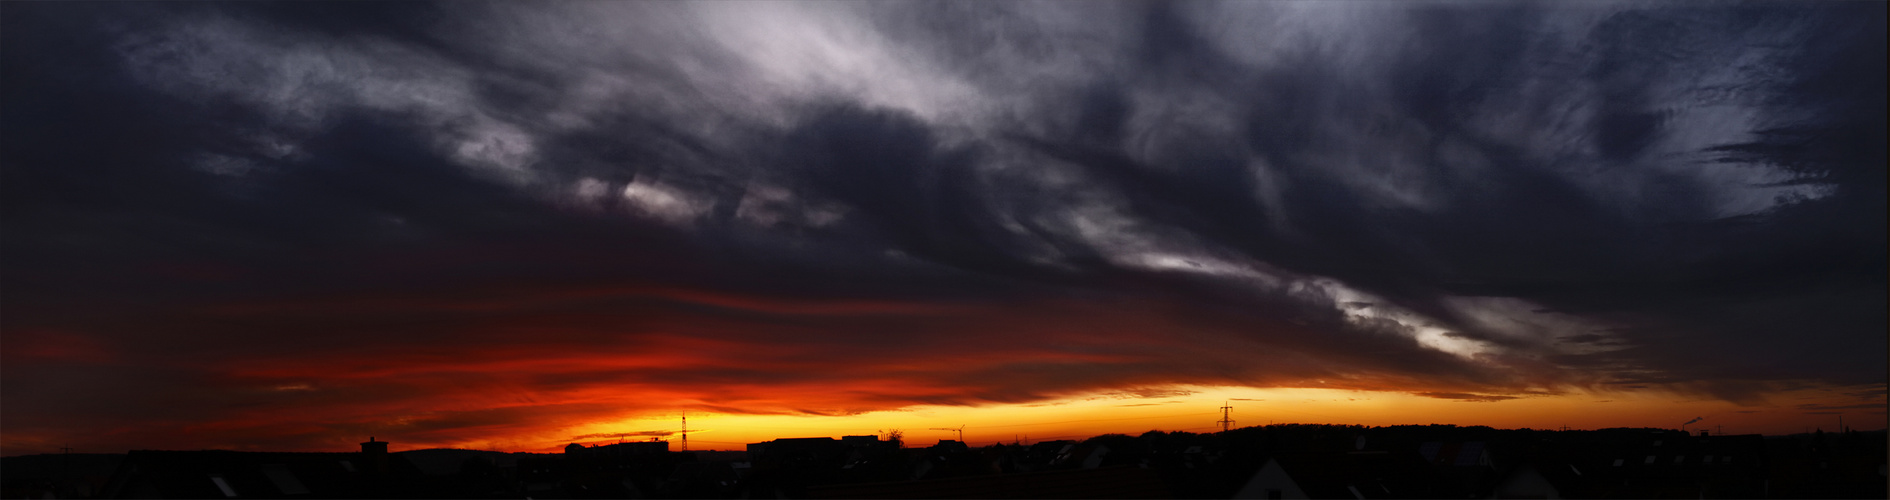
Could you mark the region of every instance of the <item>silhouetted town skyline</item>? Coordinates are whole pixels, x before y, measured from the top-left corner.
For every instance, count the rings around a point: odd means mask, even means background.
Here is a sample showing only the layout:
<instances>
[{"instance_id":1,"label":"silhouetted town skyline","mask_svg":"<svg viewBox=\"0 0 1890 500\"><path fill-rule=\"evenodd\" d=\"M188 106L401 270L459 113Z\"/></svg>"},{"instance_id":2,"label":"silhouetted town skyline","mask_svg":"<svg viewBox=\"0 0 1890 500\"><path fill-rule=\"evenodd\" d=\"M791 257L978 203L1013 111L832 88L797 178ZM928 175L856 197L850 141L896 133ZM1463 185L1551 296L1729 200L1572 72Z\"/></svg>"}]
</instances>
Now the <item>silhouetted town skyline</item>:
<instances>
[{"instance_id":1,"label":"silhouetted town skyline","mask_svg":"<svg viewBox=\"0 0 1890 500\"><path fill-rule=\"evenodd\" d=\"M678 451L659 439L591 444L570 443L560 454L444 449L390 450L391 442L370 436L355 452L290 452L135 450L125 454L48 454L5 458L4 498L1125 498L1880 498L1885 494L1886 431L1841 430L1784 436L1729 435L1662 429L1541 430L1435 425L1368 427L1351 425L1281 424L1207 433L1149 431L1139 435L1107 434L1085 439L1003 443L975 447L951 438L924 444L882 439L881 435L776 438L733 451Z\"/></svg>"},{"instance_id":2,"label":"silhouetted town skyline","mask_svg":"<svg viewBox=\"0 0 1890 500\"><path fill-rule=\"evenodd\" d=\"M1216 405L1266 400L1266 415L1232 415L1236 427L1275 420L1380 426L1432 422L1512 428L1672 427L1699 416L1734 433L1791 434L1807 424L1886 419L1890 277L1886 1L1162 1L707 0L623 1L0 1L0 420L8 453L198 448L319 450L376 436L401 446L553 451L572 436L666 432L676 412L691 411L691 450L787 436L894 428L986 446L1015 432L1079 439L1128 425L1193 432L1222 430Z\"/></svg>"}]
</instances>

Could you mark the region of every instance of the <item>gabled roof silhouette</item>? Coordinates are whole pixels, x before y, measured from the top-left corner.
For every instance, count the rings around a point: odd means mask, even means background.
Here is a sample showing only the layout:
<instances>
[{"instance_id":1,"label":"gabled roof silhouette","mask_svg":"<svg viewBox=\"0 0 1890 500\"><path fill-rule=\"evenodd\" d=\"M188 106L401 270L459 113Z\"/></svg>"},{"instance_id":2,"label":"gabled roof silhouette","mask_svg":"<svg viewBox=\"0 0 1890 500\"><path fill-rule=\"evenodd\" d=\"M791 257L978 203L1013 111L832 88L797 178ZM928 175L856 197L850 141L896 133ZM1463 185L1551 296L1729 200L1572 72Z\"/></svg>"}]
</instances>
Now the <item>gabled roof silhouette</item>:
<instances>
[{"instance_id":1,"label":"gabled roof silhouette","mask_svg":"<svg viewBox=\"0 0 1890 500\"><path fill-rule=\"evenodd\" d=\"M852 498L1173 498L1155 471L1130 467L1104 467L1093 469L1077 469L1008 474L997 474L912 481L817 486L808 489L808 497L841 499Z\"/></svg>"},{"instance_id":2,"label":"gabled roof silhouette","mask_svg":"<svg viewBox=\"0 0 1890 500\"><path fill-rule=\"evenodd\" d=\"M1430 496L1427 487L1427 465L1417 456L1397 453L1377 452L1350 452L1346 453L1322 453L1282 454L1267 460L1236 496L1241 497L1262 497L1256 492L1268 485L1269 469L1277 469L1290 479L1291 484L1309 498L1414 498Z\"/></svg>"},{"instance_id":3,"label":"gabled roof silhouette","mask_svg":"<svg viewBox=\"0 0 1890 500\"><path fill-rule=\"evenodd\" d=\"M1481 441L1450 442L1438 441L1430 441L1422 444L1419 449L1419 453L1428 461L1435 465L1454 466L1467 466L1488 465L1484 460L1485 442Z\"/></svg>"},{"instance_id":4,"label":"gabled roof silhouette","mask_svg":"<svg viewBox=\"0 0 1890 500\"><path fill-rule=\"evenodd\" d=\"M377 498L393 496L403 481L422 477L420 471L401 456L386 454L387 471L383 474L372 460L361 453L305 453L271 452L132 450L98 496L102 498Z\"/></svg>"}]
</instances>

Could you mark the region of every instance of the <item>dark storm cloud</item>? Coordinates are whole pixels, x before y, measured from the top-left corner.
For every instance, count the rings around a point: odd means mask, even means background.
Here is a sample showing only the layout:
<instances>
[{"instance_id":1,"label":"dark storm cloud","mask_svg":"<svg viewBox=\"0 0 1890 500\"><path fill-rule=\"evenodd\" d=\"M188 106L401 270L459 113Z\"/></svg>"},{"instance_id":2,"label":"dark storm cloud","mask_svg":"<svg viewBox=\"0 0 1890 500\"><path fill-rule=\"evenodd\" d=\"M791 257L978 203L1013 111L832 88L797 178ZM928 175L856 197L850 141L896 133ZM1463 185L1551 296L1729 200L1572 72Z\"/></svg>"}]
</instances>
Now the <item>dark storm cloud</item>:
<instances>
[{"instance_id":1,"label":"dark storm cloud","mask_svg":"<svg viewBox=\"0 0 1890 500\"><path fill-rule=\"evenodd\" d=\"M1421 396L1440 399L1449 399L1472 402L1489 402L1518 399L1514 396L1488 395L1480 394L1458 393L1431 392L1419 392L1413 394Z\"/></svg>"},{"instance_id":2,"label":"dark storm cloud","mask_svg":"<svg viewBox=\"0 0 1890 500\"><path fill-rule=\"evenodd\" d=\"M1834 405L1810 404L1797 405L1797 409L1804 410L1834 410L1857 409L1883 409L1885 405L1879 404Z\"/></svg>"},{"instance_id":3,"label":"dark storm cloud","mask_svg":"<svg viewBox=\"0 0 1890 500\"><path fill-rule=\"evenodd\" d=\"M615 433L593 434L579 435L570 437L570 441L580 441L588 439L606 438L647 437L666 437L676 433L676 431L666 430L661 430L657 431L643 431L624 433Z\"/></svg>"},{"instance_id":4,"label":"dark storm cloud","mask_svg":"<svg viewBox=\"0 0 1890 500\"><path fill-rule=\"evenodd\" d=\"M1864 257L1882 246L1878 229L1882 148L1841 138L1883 128L1881 115L1834 109L1810 114L1840 139L1788 139L1790 146L1706 144L1704 148L1653 153L1652 144L1683 132L1657 118L1706 99L1707 89L1671 90L1690 83L1675 74L1702 60L1730 57L1722 47L1764 36L1762 30L1834 23L1839 13L1677 9L1608 13L1585 36L1563 42L1526 27L1552 25L1556 14L1522 7L1473 12L1421 9L1396 22L1426 42L1389 53L1385 67L1363 68L1384 81L1348 79L1343 61L1299 60L1302 64L1253 74L1245 133L1251 153L1269 161L1271 172L1209 157L1174 157L1172 171L1108 151L1062 154L1121 176L1153 215L1285 268L1334 277L1464 328L1458 335L1501 341L1437 300L1444 294L1511 296L1627 324L1663 324L1663 332L1639 331L1629 339L1643 348L1594 357L1647 365L1733 398L1745 385L1735 367L1794 367L1758 377L1806 377L1857 384L1877 380L1881 336L1870 333L1883 325L1881 256ZM1828 100L1859 104L1881 99L1880 76L1838 70L1865 64L1882 32L1850 29L1852 37L1824 48L1795 45L1774 58L1817 68L1725 84L1776 111ZM1594 118L1559 150L1530 150L1481 123L1493 102L1532 97L1511 95L1534 84L1594 95L1581 110ZM1729 216L1711 204L1713 166L1689 180L1661 163L1740 162L1793 165L1774 186L1813 182L1833 191L1817 201L1799 201L1788 191L1772 209ZM1817 343L1781 334L1792 331L1867 344L1852 354L1810 354ZM1362 171L1325 160L1361 145L1377 145L1366 161L1392 165L1391 169ZM1253 186L1256 173L1291 187L1276 204L1225 186ZM1552 103L1523 101L1501 118L1554 128L1555 113L1530 109ZM1150 63L1134 73L1160 84L1165 67ZM1613 177L1620 185L1587 185L1570 174ZM1763 150L1775 156L1728 159L1718 152ZM1857 57L1841 64L1826 54L1833 51ZM1422 199L1414 204L1395 197L1413 192ZM1856 184L1835 180L1846 173L1861 177ZM1745 130L1771 142L1774 133ZM1382 141L1402 135L1422 142ZM1788 90L1819 86L1818 94ZM1842 217L1835 207L1856 204ZM1269 216L1289 223L1268 227ZM1833 355L1844 368L1830 370Z\"/></svg>"},{"instance_id":5,"label":"dark storm cloud","mask_svg":"<svg viewBox=\"0 0 1890 500\"><path fill-rule=\"evenodd\" d=\"M62 399L76 389L116 397L172 392L175 426L231 414L277 415L294 402L401 408L413 433L508 427L527 410L487 407L448 414L401 406L404 399L505 399L577 421L644 404L596 394L662 381L697 392L661 394L769 413L848 414L918 403L1021 402L1088 390L1166 398L1162 383L1393 389L1447 400L1496 401L1534 392L1651 386L1745 402L1804 385L1881 386L1884 367L1884 26L1882 3L1675 6L1214 3L535 4L297 3L279 4L4 4L3 178L8 432L48 429L87 406ZM390 425L365 410L336 417L336 433ZM456 364L517 375L475 377ZM805 400L768 396L769 383Z\"/></svg>"}]
</instances>

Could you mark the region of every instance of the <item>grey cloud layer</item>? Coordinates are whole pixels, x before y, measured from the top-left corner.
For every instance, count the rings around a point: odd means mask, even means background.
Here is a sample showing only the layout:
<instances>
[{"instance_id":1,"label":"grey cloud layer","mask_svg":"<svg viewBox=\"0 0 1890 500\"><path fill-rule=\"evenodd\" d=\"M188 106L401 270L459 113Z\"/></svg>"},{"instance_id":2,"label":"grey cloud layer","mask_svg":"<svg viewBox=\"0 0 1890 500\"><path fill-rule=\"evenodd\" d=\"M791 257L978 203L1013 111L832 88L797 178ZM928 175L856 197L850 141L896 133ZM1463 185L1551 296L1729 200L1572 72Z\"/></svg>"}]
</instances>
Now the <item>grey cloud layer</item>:
<instances>
[{"instance_id":1,"label":"grey cloud layer","mask_svg":"<svg viewBox=\"0 0 1890 500\"><path fill-rule=\"evenodd\" d=\"M242 296L436 289L524 281L678 283L750 294L957 300L1138 296L1206 311L1194 326L1234 340L1250 336L1313 358L1341 361L1440 398L1503 398L1494 392L1653 384L1743 401L1798 384L1881 385L1884 368L1884 34L1881 3L1601 6L1332 3L648 3L310 4L182 4L63 6L8 4L6 149L7 305L17 327L76 328L89 308L130 314ZM1073 367L1020 374L999 400L1112 383L1151 383ZM478 266L392 260L374 269L311 269L372 260L388 248L469 248ZM1175 381L1214 382L1215 374L1179 356L1137 368ZM1251 366L1220 371L1229 383L1293 383ZM174 274L216 274L220 265L247 277L177 285Z\"/></svg>"}]
</instances>

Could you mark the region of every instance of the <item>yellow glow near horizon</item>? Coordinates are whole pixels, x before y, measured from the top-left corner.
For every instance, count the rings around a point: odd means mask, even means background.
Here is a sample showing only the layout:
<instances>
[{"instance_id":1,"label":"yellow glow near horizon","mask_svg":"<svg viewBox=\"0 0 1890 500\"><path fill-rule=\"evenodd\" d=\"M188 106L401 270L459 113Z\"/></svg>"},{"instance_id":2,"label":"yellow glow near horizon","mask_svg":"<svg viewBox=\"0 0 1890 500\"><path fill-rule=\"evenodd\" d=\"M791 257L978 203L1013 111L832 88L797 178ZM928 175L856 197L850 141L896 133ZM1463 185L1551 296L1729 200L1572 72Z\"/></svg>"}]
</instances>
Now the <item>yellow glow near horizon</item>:
<instances>
[{"instance_id":1,"label":"yellow glow near horizon","mask_svg":"<svg viewBox=\"0 0 1890 500\"><path fill-rule=\"evenodd\" d=\"M1719 400L1691 399L1659 392L1572 393L1483 402L1433 398L1405 393L1304 388L1182 387L1167 388L1191 393L1169 397L1137 397L1111 393L1081 395L1037 403L975 406L923 406L845 416L720 414L691 412L689 444L692 450L741 450L748 444L779 438L885 434L900 429L908 446L928 446L944 439L957 439L958 432L945 429L963 427L963 438L971 445L1084 438L1107 433L1139 434L1151 430L1200 432L1218 432L1223 402L1233 407L1231 415L1236 427L1292 423L1378 426L1440 424L1502 428L1591 429L1618 427L1676 428L1694 417L1707 417L1689 429L1719 429L1727 433L1789 434L1819 425L1835 427L1834 415L1811 415L1787 405L1746 406ZM569 428L569 436L679 431L675 413L662 418L633 418ZM1864 425L1866 413L1874 411L1880 424L1882 409L1853 410L1854 425ZM1804 401L1821 398L1819 393L1798 393L1786 399ZM566 442L547 443L529 451L551 451ZM680 434L668 435L673 450L680 450ZM591 444L616 441L612 438L579 440Z\"/></svg>"}]
</instances>

